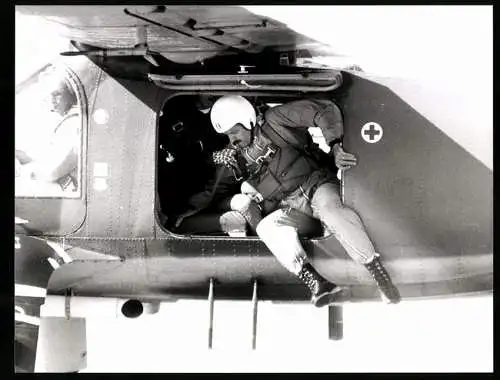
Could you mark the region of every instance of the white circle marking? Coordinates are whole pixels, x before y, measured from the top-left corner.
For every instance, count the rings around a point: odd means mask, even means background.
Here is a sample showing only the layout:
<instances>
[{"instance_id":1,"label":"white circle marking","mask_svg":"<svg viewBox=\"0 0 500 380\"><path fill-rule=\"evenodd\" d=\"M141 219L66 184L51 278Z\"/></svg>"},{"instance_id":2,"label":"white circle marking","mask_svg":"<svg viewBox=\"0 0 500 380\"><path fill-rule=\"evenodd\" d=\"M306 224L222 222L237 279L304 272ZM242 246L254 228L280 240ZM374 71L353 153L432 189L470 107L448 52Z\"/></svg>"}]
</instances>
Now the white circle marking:
<instances>
[{"instance_id":1,"label":"white circle marking","mask_svg":"<svg viewBox=\"0 0 500 380\"><path fill-rule=\"evenodd\" d=\"M382 139L383 135L383 129L381 125L375 122L369 122L364 125L363 126L361 130L361 135L364 141L368 142L369 143L376 143L380 141Z\"/></svg>"}]
</instances>

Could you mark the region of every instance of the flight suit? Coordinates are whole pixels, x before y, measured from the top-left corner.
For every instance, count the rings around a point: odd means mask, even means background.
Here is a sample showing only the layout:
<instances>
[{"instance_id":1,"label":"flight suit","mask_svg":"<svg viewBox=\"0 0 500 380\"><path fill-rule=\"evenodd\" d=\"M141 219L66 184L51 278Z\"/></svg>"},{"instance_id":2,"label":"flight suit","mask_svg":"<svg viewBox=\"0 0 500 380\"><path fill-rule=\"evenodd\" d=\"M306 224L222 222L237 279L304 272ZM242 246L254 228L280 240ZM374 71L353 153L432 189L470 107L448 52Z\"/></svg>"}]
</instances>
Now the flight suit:
<instances>
[{"instance_id":1,"label":"flight suit","mask_svg":"<svg viewBox=\"0 0 500 380\"><path fill-rule=\"evenodd\" d=\"M247 180L262 196L262 205L265 217L256 228L256 232L280 262L292 273L298 274L306 261L307 257L298 237L305 218L319 219L328 231L333 234L343 246L352 259L361 264L371 263L376 254L374 247L366 234L361 220L355 212L342 204L340 196L340 184L328 163L333 162L319 152L319 147L315 146L307 129L311 127L319 127L328 145L343 136L343 120L339 109L332 101L303 99L272 108L266 112L264 125L254 127L254 137L252 143L240 152L246 161Z\"/></svg>"}]
</instances>

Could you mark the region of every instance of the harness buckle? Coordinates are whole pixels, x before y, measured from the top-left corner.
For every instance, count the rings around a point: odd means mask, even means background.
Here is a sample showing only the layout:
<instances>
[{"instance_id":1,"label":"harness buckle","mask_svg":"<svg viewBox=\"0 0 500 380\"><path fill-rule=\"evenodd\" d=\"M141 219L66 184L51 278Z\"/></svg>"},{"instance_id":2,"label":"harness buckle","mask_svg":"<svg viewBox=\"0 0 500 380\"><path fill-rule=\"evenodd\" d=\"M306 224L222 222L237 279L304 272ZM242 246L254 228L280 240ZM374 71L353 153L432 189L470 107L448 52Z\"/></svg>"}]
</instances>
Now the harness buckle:
<instances>
[{"instance_id":1,"label":"harness buckle","mask_svg":"<svg viewBox=\"0 0 500 380\"><path fill-rule=\"evenodd\" d=\"M273 156L277 151L277 149L275 149L271 146L268 146L265 154L258 157L255 161L258 165L260 165L264 162L263 161Z\"/></svg>"}]
</instances>

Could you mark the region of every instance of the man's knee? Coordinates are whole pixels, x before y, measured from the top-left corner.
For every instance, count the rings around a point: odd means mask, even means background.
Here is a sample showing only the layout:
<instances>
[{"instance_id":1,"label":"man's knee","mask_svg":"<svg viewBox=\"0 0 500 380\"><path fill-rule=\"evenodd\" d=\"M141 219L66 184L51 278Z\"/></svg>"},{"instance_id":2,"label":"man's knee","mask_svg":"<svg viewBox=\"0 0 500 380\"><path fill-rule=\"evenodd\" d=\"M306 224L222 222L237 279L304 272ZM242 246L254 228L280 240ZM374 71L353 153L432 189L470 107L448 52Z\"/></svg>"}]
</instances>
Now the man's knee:
<instances>
[{"instance_id":1,"label":"man's knee","mask_svg":"<svg viewBox=\"0 0 500 380\"><path fill-rule=\"evenodd\" d=\"M263 226L263 221L265 220L263 220L259 222L259 223L256 227L256 233L260 238L264 232L265 234L265 226Z\"/></svg>"},{"instance_id":2,"label":"man's knee","mask_svg":"<svg viewBox=\"0 0 500 380\"><path fill-rule=\"evenodd\" d=\"M262 238L264 236L272 229L272 224L273 224L268 217L266 217L259 222L256 228L256 234L260 237Z\"/></svg>"},{"instance_id":3,"label":"man's knee","mask_svg":"<svg viewBox=\"0 0 500 380\"><path fill-rule=\"evenodd\" d=\"M256 228L256 232L259 237L266 236L275 233L276 229L280 227L277 222L282 214L282 210L277 210L264 218L259 222Z\"/></svg>"},{"instance_id":4,"label":"man's knee","mask_svg":"<svg viewBox=\"0 0 500 380\"><path fill-rule=\"evenodd\" d=\"M243 212L247 211L250 208L252 201L247 195L241 194L237 194L232 197L232 198L230 202L230 206L232 210Z\"/></svg>"},{"instance_id":5,"label":"man's knee","mask_svg":"<svg viewBox=\"0 0 500 380\"><path fill-rule=\"evenodd\" d=\"M326 183L318 188L315 192L312 198L311 205L314 211L322 210L332 210L341 209L344 207L342 202L338 188L334 184Z\"/></svg>"},{"instance_id":6,"label":"man's knee","mask_svg":"<svg viewBox=\"0 0 500 380\"><path fill-rule=\"evenodd\" d=\"M238 236L236 237L246 236L247 231L246 224L247 226L246 220L240 212L236 211L228 211L221 215L219 219L219 223L222 230L230 236Z\"/></svg>"},{"instance_id":7,"label":"man's knee","mask_svg":"<svg viewBox=\"0 0 500 380\"><path fill-rule=\"evenodd\" d=\"M314 216L319 218L321 214L322 215L328 214L335 215L341 215L343 210L347 207L340 202L339 202L334 199L323 199L320 201L316 202L312 205L313 213L314 211Z\"/></svg>"}]
</instances>

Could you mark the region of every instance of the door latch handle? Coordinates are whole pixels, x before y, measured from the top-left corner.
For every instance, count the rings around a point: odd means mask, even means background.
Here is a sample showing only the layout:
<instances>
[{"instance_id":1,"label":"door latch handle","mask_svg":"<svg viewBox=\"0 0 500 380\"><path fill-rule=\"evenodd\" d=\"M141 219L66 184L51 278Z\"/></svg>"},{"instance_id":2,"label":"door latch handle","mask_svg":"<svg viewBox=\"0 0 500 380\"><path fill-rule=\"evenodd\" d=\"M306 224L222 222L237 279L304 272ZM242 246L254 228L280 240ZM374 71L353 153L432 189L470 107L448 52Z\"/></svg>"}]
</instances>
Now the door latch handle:
<instances>
[{"instance_id":1,"label":"door latch handle","mask_svg":"<svg viewBox=\"0 0 500 380\"><path fill-rule=\"evenodd\" d=\"M245 80L241 80L240 83L241 84L247 87L247 88L254 89L260 88L263 86L259 85L254 85L248 84Z\"/></svg>"}]
</instances>

